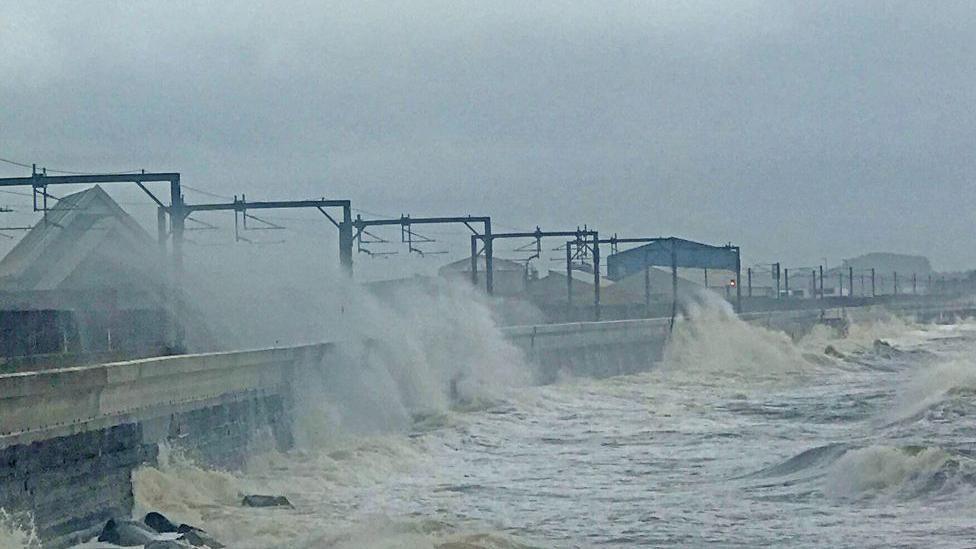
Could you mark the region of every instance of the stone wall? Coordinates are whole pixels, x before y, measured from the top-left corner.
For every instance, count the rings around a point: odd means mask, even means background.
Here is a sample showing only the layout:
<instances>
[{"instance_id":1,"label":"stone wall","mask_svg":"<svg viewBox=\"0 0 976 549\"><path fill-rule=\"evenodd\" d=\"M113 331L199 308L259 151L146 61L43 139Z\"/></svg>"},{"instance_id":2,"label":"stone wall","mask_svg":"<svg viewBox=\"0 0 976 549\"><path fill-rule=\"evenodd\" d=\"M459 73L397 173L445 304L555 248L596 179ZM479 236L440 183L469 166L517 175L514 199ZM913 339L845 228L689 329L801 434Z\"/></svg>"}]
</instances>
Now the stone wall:
<instances>
[{"instance_id":1,"label":"stone wall","mask_svg":"<svg viewBox=\"0 0 976 549\"><path fill-rule=\"evenodd\" d=\"M0 507L16 513L30 513L45 547L62 548L91 537L108 518L130 515L133 502L131 472L143 464L155 465L161 444L180 450L198 463L229 470L242 467L256 432L271 431L281 450L289 448L292 440L284 399L280 395L262 396L252 394L210 406L171 415L7 447L0 449Z\"/></svg>"}]
</instances>

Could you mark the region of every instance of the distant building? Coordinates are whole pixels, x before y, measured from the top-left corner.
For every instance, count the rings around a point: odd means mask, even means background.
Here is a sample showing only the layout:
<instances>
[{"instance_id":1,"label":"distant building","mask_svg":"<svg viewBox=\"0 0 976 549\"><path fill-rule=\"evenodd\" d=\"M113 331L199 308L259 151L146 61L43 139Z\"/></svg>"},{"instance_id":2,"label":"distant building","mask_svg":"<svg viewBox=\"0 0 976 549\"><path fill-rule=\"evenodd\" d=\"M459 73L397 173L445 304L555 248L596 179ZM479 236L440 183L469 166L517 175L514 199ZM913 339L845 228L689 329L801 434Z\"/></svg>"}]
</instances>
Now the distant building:
<instances>
[{"instance_id":1,"label":"distant building","mask_svg":"<svg viewBox=\"0 0 976 549\"><path fill-rule=\"evenodd\" d=\"M851 269L853 269L853 295L871 295L871 283L870 272L874 269L874 291L876 295L885 295L897 293L927 292L930 277L933 273L929 259L923 256L891 253L871 253L844 260L842 266L833 268L824 274L824 295L851 295Z\"/></svg>"},{"instance_id":2,"label":"distant building","mask_svg":"<svg viewBox=\"0 0 976 549\"><path fill-rule=\"evenodd\" d=\"M843 260L843 268L853 267L856 271L874 269L880 273L892 273L897 272L904 276L911 276L914 272L915 276L928 275L932 270L929 259L923 256L892 253L870 253L853 258Z\"/></svg>"},{"instance_id":3,"label":"distant building","mask_svg":"<svg viewBox=\"0 0 976 549\"><path fill-rule=\"evenodd\" d=\"M0 262L0 356L9 358L50 354L69 354L115 352L125 356L165 353L170 316L164 272L156 241L103 190L98 186L63 197Z\"/></svg>"},{"instance_id":4,"label":"distant building","mask_svg":"<svg viewBox=\"0 0 976 549\"><path fill-rule=\"evenodd\" d=\"M639 271L624 277L602 292L601 302L607 305L623 305L644 303L646 291L645 286L646 279L644 271ZM672 274L670 270L653 267L648 269L649 280L650 302L670 302L672 298ZM678 284L678 295L696 293L704 289L702 282L704 277L700 269L679 269ZM688 278L697 275L703 279L700 283Z\"/></svg>"},{"instance_id":5,"label":"distant building","mask_svg":"<svg viewBox=\"0 0 976 549\"><path fill-rule=\"evenodd\" d=\"M544 306L558 304L566 305L570 289L565 272L559 271L550 271L547 276L530 281L528 287L528 295L530 300L538 306ZM577 305L592 304L594 297L593 274L583 271L573 270L571 287L573 303ZM610 281L601 277L601 293L614 284Z\"/></svg>"},{"instance_id":6,"label":"distant building","mask_svg":"<svg viewBox=\"0 0 976 549\"><path fill-rule=\"evenodd\" d=\"M501 258L493 257L493 285L494 295L502 297L518 296L524 294L527 286L527 271L524 264ZM449 280L456 280L471 281L471 261L469 257L443 266L438 271L439 275ZM486 264L485 257L482 255L477 257L478 285L483 291L486 287Z\"/></svg>"}]
</instances>

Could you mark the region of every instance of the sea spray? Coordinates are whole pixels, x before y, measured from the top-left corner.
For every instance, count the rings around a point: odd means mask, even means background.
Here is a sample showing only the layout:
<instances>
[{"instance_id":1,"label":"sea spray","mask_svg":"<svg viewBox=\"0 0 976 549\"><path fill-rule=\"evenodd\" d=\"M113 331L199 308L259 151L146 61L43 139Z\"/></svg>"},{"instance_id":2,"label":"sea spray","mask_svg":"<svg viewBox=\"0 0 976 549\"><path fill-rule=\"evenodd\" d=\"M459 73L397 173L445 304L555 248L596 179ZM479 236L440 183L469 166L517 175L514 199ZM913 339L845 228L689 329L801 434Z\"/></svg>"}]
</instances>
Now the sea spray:
<instances>
[{"instance_id":1,"label":"sea spray","mask_svg":"<svg viewBox=\"0 0 976 549\"><path fill-rule=\"evenodd\" d=\"M296 388L296 434L301 445L316 439L321 441L347 433L357 434L405 431L416 418L447 412L453 405L471 409L503 397L507 388L527 384L530 378L529 370L520 351L504 339L486 303L466 284L436 280L423 288L405 289L384 302L368 295L358 295L358 305L347 317L346 336L321 364L302 369Z\"/></svg>"},{"instance_id":2,"label":"sea spray","mask_svg":"<svg viewBox=\"0 0 976 549\"><path fill-rule=\"evenodd\" d=\"M675 372L711 374L727 378L752 379L775 377L805 371L812 366L786 334L750 324L738 318L729 303L710 292L702 292L685 301L682 314L676 319L671 336L665 348L662 364L663 370Z\"/></svg>"}]
</instances>

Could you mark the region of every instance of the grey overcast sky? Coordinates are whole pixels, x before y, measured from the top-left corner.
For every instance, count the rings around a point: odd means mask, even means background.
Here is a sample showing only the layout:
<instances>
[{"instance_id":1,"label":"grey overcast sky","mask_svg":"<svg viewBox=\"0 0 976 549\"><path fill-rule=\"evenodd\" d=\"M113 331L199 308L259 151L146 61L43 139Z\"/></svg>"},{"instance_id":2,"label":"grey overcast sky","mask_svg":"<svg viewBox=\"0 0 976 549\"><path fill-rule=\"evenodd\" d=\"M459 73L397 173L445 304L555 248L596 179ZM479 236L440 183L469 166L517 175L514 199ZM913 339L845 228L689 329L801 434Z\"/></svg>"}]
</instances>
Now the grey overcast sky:
<instances>
[{"instance_id":1,"label":"grey overcast sky","mask_svg":"<svg viewBox=\"0 0 976 549\"><path fill-rule=\"evenodd\" d=\"M742 244L749 261L777 260L808 264L877 250L927 254L940 269L976 267L974 175L976 167L976 5L970 2L755 2L423 1L401 2L35 2L12 0L0 4L0 157L83 170L180 170L187 184L222 194L244 193L256 198L348 197L361 209L398 214L489 214L502 226L560 228L585 224L623 235L678 235L708 242ZM0 166L0 175L21 175L22 168Z\"/></svg>"}]
</instances>

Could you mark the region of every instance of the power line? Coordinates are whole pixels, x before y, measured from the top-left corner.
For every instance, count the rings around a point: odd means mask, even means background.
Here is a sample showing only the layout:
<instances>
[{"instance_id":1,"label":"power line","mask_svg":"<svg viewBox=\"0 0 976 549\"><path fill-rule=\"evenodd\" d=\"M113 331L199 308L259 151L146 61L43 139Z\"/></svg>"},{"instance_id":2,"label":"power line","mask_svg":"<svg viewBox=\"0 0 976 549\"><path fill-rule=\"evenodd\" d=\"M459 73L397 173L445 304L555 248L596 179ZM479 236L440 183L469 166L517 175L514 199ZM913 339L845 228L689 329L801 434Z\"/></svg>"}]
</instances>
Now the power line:
<instances>
[{"instance_id":1,"label":"power line","mask_svg":"<svg viewBox=\"0 0 976 549\"><path fill-rule=\"evenodd\" d=\"M34 196L30 193L22 192L18 191L6 190L0 189L0 193L2 193L20 196L28 197L32 197Z\"/></svg>"},{"instance_id":2,"label":"power line","mask_svg":"<svg viewBox=\"0 0 976 549\"><path fill-rule=\"evenodd\" d=\"M228 200L233 200L234 197L227 196L214 193L197 188L184 184L182 184L182 188L204 195L214 198L218 198Z\"/></svg>"},{"instance_id":3,"label":"power line","mask_svg":"<svg viewBox=\"0 0 976 549\"><path fill-rule=\"evenodd\" d=\"M107 173L101 172L88 172L65 170L43 167L47 172L69 175L121 175L135 173L142 171L138 169ZM0 158L0 161L21 167L34 169L35 165L16 161L4 158Z\"/></svg>"},{"instance_id":4,"label":"power line","mask_svg":"<svg viewBox=\"0 0 976 549\"><path fill-rule=\"evenodd\" d=\"M4 158L0 158L0 162L3 162L14 165L27 168L32 168L32 166L30 165L11 160Z\"/></svg>"}]
</instances>

